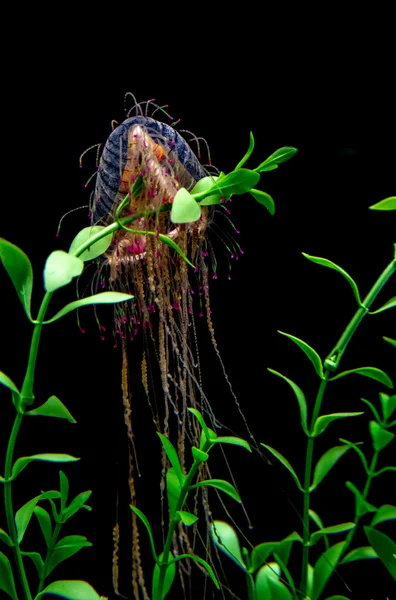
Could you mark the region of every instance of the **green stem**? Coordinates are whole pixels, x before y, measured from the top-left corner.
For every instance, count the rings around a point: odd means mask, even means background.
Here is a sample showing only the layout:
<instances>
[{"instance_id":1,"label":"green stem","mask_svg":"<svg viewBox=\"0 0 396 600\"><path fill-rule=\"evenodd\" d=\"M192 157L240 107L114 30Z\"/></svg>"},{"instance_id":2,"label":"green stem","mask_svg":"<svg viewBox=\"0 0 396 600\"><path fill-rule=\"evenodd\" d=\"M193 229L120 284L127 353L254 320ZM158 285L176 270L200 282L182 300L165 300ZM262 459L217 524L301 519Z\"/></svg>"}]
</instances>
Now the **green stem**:
<instances>
[{"instance_id":1,"label":"green stem","mask_svg":"<svg viewBox=\"0 0 396 600\"><path fill-rule=\"evenodd\" d=\"M32 600L32 598L27 578L19 545L14 515L12 496L12 483L10 480L12 472L13 458L17 438L22 422L24 410L26 406L31 405L34 401L33 387L34 383L34 376L42 325L48 305L52 297L52 293L46 293L39 311L37 322L34 327L30 348L27 368L22 388L18 410L11 433L7 448L5 467L4 498L6 517L8 530L14 545L13 549L16 563L17 570L26 600Z\"/></svg>"},{"instance_id":2,"label":"green stem","mask_svg":"<svg viewBox=\"0 0 396 600\"><path fill-rule=\"evenodd\" d=\"M52 536L51 543L47 550L47 552L41 577L40 578L39 586L37 592L38 595L42 590L44 586L46 577L47 577L47 572L50 560L62 526L63 523L57 522L54 532Z\"/></svg>"},{"instance_id":3,"label":"green stem","mask_svg":"<svg viewBox=\"0 0 396 600\"><path fill-rule=\"evenodd\" d=\"M246 573L246 577L248 594L248 600L256 600L256 591L254 578L251 573Z\"/></svg>"},{"instance_id":4,"label":"green stem","mask_svg":"<svg viewBox=\"0 0 396 600\"><path fill-rule=\"evenodd\" d=\"M300 596L305 599L307 582L309 559L310 524L309 522L310 518L309 514L310 504L310 485L312 473L312 464L315 438L309 436L307 447L305 464L304 483L303 512L303 542L302 565L302 575L300 587ZM324 379L322 379L316 398L312 418L310 431L312 431L319 414L325 390L328 382L329 372L325 371Z\"/></svg>"},{"instance_id":5,"label":"green stem","mask_svg":"<svg viewBox=\"0 0 396 600\"><path fill-rule=\"evenodd\" d=\"M358 309L341 336L341 337L324 362L325 367L330 371L333 372L337 369L341 358L350 340L363 318L369 311L372 304L379 293L396 270L396 258L388 265L373 286L363 301L362 306Z\"/></svg>"}]
</instances>

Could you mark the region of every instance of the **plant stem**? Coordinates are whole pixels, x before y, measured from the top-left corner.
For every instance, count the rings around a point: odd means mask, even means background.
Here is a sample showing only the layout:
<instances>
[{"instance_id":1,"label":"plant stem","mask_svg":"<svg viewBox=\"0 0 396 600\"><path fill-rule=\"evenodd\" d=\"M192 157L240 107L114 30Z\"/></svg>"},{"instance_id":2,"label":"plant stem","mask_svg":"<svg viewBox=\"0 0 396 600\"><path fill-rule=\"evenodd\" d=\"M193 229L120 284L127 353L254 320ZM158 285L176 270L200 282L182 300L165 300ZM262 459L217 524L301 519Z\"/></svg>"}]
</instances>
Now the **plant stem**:
<instances>
[{"instance_id":1,"label":"plant stem","mask_svg":"<svg viewBox=\"0 0 396 600\"><path fill-rule=\"evenodd\" d=\"M246 577L248 594L248 600L256 600L256 592L254 578L250 573L246 573Z\"/></svg>"},{"instance_id":2,"label":"plant stem","mask_svg":"<svg viewBox=\"0 0 396 600\"><path fill-rule=\"evenodd\" d=\"M49 562L51 557L61 529L63 523L57 522L54 532L52 536L51 543L47 550L46 556L42 573L40 579L39 586L37 592L38 595L42 590L44 586L46 577L47 577L47 573Z\"/></svg>"},{"instance_id":3,"label":"plant stem","mask_svg":"<svg viewBox=\"0 0 396 600\"><path fill-rule=\"evenodd\" d=\"M46 293L42 302L34 329L31 342L27 368L18 405L17 413L11 433L7 448L5 467L4 498L6 517L8 530L14 545L13 549L19 578L26 600L32 600L32 598L23 563L22 555L20 550L14 516L12 497L12 483L10 480L12 472L13 456L17 438L22 422L25 406L31 405L34 401L33 389L35 368L43 320L53 293Z\"/></svg>"}]
</instances>

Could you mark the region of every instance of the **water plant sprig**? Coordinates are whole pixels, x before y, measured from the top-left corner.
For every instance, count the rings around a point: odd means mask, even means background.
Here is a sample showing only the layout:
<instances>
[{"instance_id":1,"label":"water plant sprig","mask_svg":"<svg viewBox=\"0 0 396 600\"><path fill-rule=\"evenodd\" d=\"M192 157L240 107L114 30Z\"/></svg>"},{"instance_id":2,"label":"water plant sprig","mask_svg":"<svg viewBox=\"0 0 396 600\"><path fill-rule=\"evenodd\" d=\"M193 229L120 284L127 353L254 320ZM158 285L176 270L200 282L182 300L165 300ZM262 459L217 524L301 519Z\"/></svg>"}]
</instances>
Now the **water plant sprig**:
<instances>
[{"instance_id":1,"label":"water plant sprig","mask_svg":"<svg viewBox=\"0 0 396 600\"><path fill-rule=\"evenodd\" d=\"M209 453L216 444L229 444L239 446L251 451L249 444L241 438L229 436L219 436L207 426L200 412L192 408L187 409L195 416L202 428L199 448L195 447L191 448L193 462L188 472L184 473L179 460L177 452L170 440L158 432L163 447L171 465L166 474L166 485L169 514L169 521L167 533L163 549L160 555L156 552L152 528L147 518L141 510L131 505L131 509L141 520L148 532L152 554L155 562L152 583L152 600L163 600L171 588L176 572L176 562L185 559L190 559L204 567L209 577L219 590L220 586L211 566L203 559L195 554L187 553L174 556L170 550L176 529L180 522L187 527L191 526L198 520L197 516L184 509L188 496L191 491L203 486L212 487L232 497L236 502L241 502L239 495L234 486L225 480L217 479L202 480L197 483L193 483L201 465L209 459Z\"/></svg>"}]
</instances>

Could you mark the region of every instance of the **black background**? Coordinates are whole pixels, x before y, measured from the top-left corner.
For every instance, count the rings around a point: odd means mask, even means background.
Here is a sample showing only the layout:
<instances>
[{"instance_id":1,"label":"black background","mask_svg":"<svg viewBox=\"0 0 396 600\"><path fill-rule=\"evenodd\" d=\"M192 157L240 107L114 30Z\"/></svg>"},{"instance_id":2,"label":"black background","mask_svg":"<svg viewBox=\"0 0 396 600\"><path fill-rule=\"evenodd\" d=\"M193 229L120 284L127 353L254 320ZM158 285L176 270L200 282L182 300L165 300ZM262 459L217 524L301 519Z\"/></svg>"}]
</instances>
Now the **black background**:
<instances>
[{"instance_id":1,"label":"black background","mask_svg":"<svg viewBox=\"0 0 396 600\"><path fill-rule=\"evenodd\" d=\"M277 170L263 175L259 187L274 196L277 211L274 217L248 196L234 198L231 208L244 256L233 264L229 282L227 260L219 255L219 277L211 287L213 320L220 353L254 437L283 452L301 474L305 457L297 404L288 385L267 372L268 366L283 373L303 388L311 408L318 385L311 365L290 341L276 333L279 329L306 340L324 358L337 341L356 308L352 293L342 276L307 262L300 252L328 258L350 272L364 296L392 258L395 229L395 213L371 212L367 207L395 193L395 115L391 71L384 60L387 50L368 39L349 43L336 31L320 46L320 33L308 42L302 33L281 33L269 41L270 22L260 28L244 13L227 31L214 19L203 18L197 33L174 22L168 10L161 21L135 16L121 30L122 13L102 31L88 21L80 31L78 18L63 29L25 28L4 66L3 186L0 234L23 249L33 264L35 279L33 306L39 307L41 275L46 256L55 248L67 249L76 232L89 223L84 209L66 218L58 241L55 236L60 217L67 211L88 203L89 193L83 185L95 169L93 157L81 171L78 167L79 154L94 143L104 142L111 129L111 119L123 120L123 94L131 90L140 102L155 97L159 104L168 104L171 115L181 119L180 126L208 139L214 164L226 172L232 170L247 148L250 130L257 142L251 163L254 167L280 146L291 145L300 149L297 156ZM120 386L121 357L110 336L102 342L89 309L82 315L86 334L81 336L72 314L45 330L37 366L35 395L39 403L53 393L62 399L79 424L40 420L23 424L15 456L45 452L68 452L82 461L64 467L71 481L71 495L91 488L93 513L74 518L67 533L85 534L94 545L58 568L57 578L87 579L101 594L111 596L111 556L117 482L121 485L121 501L126 480ZM239 508L230 506L253 545L283 537L301 525L290 500L301 513L301 502L288 476L277 466L270 467L241 450L229 450L229 460L254 528L250 532ZM0 274L1 295L1 369L20 385L27 359L30 328L3 270ZM342 368L375 365L395 378L394 351L380 336L396 337L394 311L366 318L347 350ZM364 480L357 457L347 455L313 496L314 507L328 525L353 519L353 501L343 482L349 479L362 488ZM159 528L158 478L160 455L143 394L134 396L143 474L137 502ZM204 386L216 414L242 437L247 437L204 326L199 326ZM336 577L329 591L360 599L393 597L391 576L372 560L339 570L352 592ZM387 390L369 379L353 376L335 383L325 399L324 413L363 410L361 396L378 404L378 392ZM29 466L16 483L15 506L57 484L57 468L41 464ZM332 425L318 443L317 457L341 437L364 442L370 457L367 417ZM1 389L0 444L4 454L14 412L6 389ZM395 504L394 478L385 476L373 485L372 504ZM235 591L244 599L243 576L224 558ZM129 556L125 539L121 592L131 597L128 581ZM130 347L132 379L138 387L139 348ZM53 309L73 299L72 286L57 293ZM30 551L41 545L40 534L33 530L27 544ZM378 299L378 306L395 293L394 279ZM226 477L221 461L213 455L213 470ZM151 567L145 533L140 533L149 572ZM200 573L195 573L196 598L202 597ZM384 451L384 465L394 461L394 450ZM382 529L394 535L390 524ZM174 589L168 598L180 597Z\"/></svg>"}]
</instances>

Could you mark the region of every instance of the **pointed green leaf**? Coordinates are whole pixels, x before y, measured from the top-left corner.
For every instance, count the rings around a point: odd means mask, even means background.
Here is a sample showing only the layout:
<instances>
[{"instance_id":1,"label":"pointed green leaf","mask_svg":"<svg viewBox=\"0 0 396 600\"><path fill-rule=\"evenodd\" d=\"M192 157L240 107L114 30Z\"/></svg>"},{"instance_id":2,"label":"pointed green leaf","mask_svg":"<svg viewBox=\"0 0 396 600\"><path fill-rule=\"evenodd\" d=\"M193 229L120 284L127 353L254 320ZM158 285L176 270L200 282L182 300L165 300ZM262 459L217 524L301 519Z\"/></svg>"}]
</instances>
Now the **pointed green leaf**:
<instances>
[{"instance_id":1,"label":"pointed green leaf","mask_svg":"<svg viewBox=\"0 0 396 600\"><path fill-rule=\"evenodd\" d=\"M180 256L187 264L193 268L195 268L195 267L181 249L176 243L175 241L168 236L164 234L159 233L158 236L159 240L167 245L177 252ZM158 235L155 232L154 235Z\"/></svg>"},{"instance_id":2,"label":"pointed green leaf","mask_svg":"<svg viewBox=\"0 0 396 600\"><path fill-rule=\"evenodd\" d=\"M354 549L350 552L346 554L340 562L340 564L344 564L358 560L365 559L374 559L378 557L374 550L371 546L367 546L363 547L359 547Z\"/></svg>"},{"instance_id":3,"label":"pointed green leaf","mask_svg":"<svg viewBox=\"0 0 396 600\"><path fill-rule=\"evenodd\" d=\"M221 589L219 584L212 568L205 560L200 557L190 553L186 554L180 555L176 558L176 560L180 560L181 559L186 558L190 559L199 564L205 568L209 577L210 577L212 581L215 585L217 589Z\"/></svg>"},{"instance_id":4,"label":"pointed green leaf","mask_svg":"<svg viewBox=\"0 0 396 600\"><path fill-rule=\"evenodd\" d=\"M89 547L93 545L83 536L73 535L71 536L67 536L58 541L55 546L48 562L46 571L48 576L52 572L55 567L59 564L75 554L84 547Z\"/></svg>"},{"instance_id":5,"label":"pointed green leaf","mask_svg":"<svg viewBox=\"0 0 396 600\"><path fill-rule=\"evenodd\" d=\"M387 521L396 519L396 506L390 505L382 505L377 511L374 516L371 522L371 526L373 527L379 523Z\"/></svg>"},{"instance_id":6,"label":"pointed green leaf","mask_svg":"<svg viewBox=\"0 0 396 600\"><path fill-rule=\"evenodd\" d=\"M184 525L188 526L187 527L192 525L193 524L198 521L198 517L195 515L187 511L177 511L176 515L177 514Z\"/></svg>"},{"instance_id":7,"label":"pointed green leaf","mask_svg":"<svg viewBox=\"0 0 396 600\"><path fill-rule=\"evenodd\" d=\"M230 496L235 500L240 503L241 503L240 497L237 491L233 485L228 482L224 480L216 479L207 480L201 481L191 486L190 486L189 490L194 489L199 487L208 486L213 487L222 491Z\"/></svg>"},{"instance_id":8,"label":"pointed green leaf","mask_svg":"<svg viewBox=\"0 0 396 600\"><path fill-rule=\"evenodd\" d=\"M369 209L374 210L388 211L392 210L396 210L396 196L391 196L369 207Z\"/></svg>"},{"instance_id":9,"label":"pointed green leaf","mask_svg":"<svg viewBox=\"0 0 396 600\"><path fill-rule=\"evenodd\" d=\"M4 530L0 528L0 540L4 542L7 545L11 547L14 546L14 543L13 543L11 538L10 537Z\"/></svg>"},{"instance_id":10,"label":"pointed green leaf","mask_svg":"<svg viewBox=\"0 0 396 600\"><path fill-rule=\"evenodd\" d=\"M375 419L379 422L381 421L380 415L379 414L376 408L373 404L373 403L363 398L359 399L369 407L373 414Z\"/></svg>"},{"instance_id":11,"label":"pointed green leaf","mask_svg":"<svg viewBox=\"0 0 396 600\"><path fill-rule=\"evenodd\" d=\"M182 484L185 478L183 474L179 459L176 450L168 438L167 438L161 433L157 432L165 451L168 458L180 483Z\"/></svg>"},{"instance_id":12,"label":"pointed green leaf","mask_svg":"<svg viewBox=\"0 0 396 600\"><path fill-rule=\"evenodd\" d=\"M322 258L309 255L305 253L302 253L304 257L311 261L315 263L335 270L341 274L347 280L350 285L352 289L359 306L361 306L360 294L357 285L352 278L347 272L337 265L331 261L327 259Z\"/></svg>"},{"instance_id":13,"label":"pointed green leaf","mask_svg":"<svg viewBox=\"0 0 396 600\"><path fill-rule=\"evenodd\" d=\"M105 226L91 226L83 229L78 233L72 242L69 250L69 254L77 255L80 260L84 261L92 260L106 252L110 245L112 240L112 233L105 236L95 242L80 254L76 252L80 246L86 242L91 238L105 229Z\"/></svg>"},{"instance_id":14,"label":"pointed green leaf","mask_svg":"<svg viewBox=\"0 0 396 600\"><path fill-rule=\"evenodd\" d=\"M240 168L240 169L233 171L226 175L219 178L216 182L213 191L218 190L224 197L228 198L232 195L237 195L246 193L253 189L260 179L260 175L256 172L248 169Z\"/></svg>"},{"instance_id":15,"label":"pointed green leaf","mask_svg":"<svg viewBox=\"0 0 396 600\"><path fill-rule=\"evenodd\" d=\"M65 509L67 502L69 490L69 483L67 477L63 471L59 471L60 482L61 502L61 513Z\"/></svg>"},{"instance_id":16,"label":"pointed green leaf","mask_svg":"<svg viewBox=\"0 0 396 600\"><path fill-rule=\"evenodd\" d=\"M383 339L395 347L396 347L396 340L388 337L383 336Z\"/></svg>"},{"instance_id":17,"label":"pointed green leaf","mask_svg":"<svg viewBox=\"0 0 396 600\"><path fill-rule=\"evenodd\" d=\"M380 308L374 311L370 311L369 314L376 314L392 308L396 307L396 296L395 296L389 300Z\"/></svg>"},{"instance_id":18,"label":"pointed green leaf","mask_svg":"<svg viewBox=\"0 0 396 600\"><path fill-rule=\"evenodd\" d=\"M2 372L0 370L0 384L1 384L10 389L14 392L18 394L20 394L20 393L18 389L9 377Z\"/></svg>"},{"instance_id":19,"label":"pointed green leaf","mask_svg":"<svg viewBox=\"0 0 396 600\"><path fill-rule=\"evenodd\" d=\"M315 544L322 536L330 534L335 534L351 530L356 526L353 522L348 522L332 526L326 527L314 532L311 536L311 544Z\"/></svg>"},{"instance_id":20,"label":"pointed green leaf","mask_svg":"<svg viewBox=\"0 0 396 600\"><path fill-rule=\"evenodd\" d=\"M31 299L33 283L33 272L31 264L26 254L16 246L0 237L0 258L15 288L19 298L29 319L31 320Z\"/></svg>"},{"instance_id":21,"label":"pointed green leaf","mask_svg":"<svg viewBox=\"0 0 396 600\"><path fill-rule=\"evenodd\" d=\"M79 494L71 501L69 505L66 509L63 514L63 520L65 521L67 520L82 508L87 509L85 510L92 511L91 507L85 504L85 503L92 494L92 490L87 490Z\"/></svg>"},{"instance_id":22,"label":"pointed green leaf","mask_svg":"<svg viewBox=\"0 0 396 600\"><path fill-rule=\"evenodd\" d=\"M242 447L246 449L250 452L252 452L252 451L249 444L243 439L237 437L231 436L218 436L215 440L211 439L212 443L220 443L233 445Z\"/></svg>"},{"instance_id":23,"label":"pointed green leaf","mask_svg":"<svg viewBox=\"0 0 396 600\"><path fill-rule=\"evenodd\" d=\"M249 158L251 155L253 151L254 147L254 137L252 132L250 132L249 141L249 146L247 152L239 162L235 168L235 170L237 170L241 168Z\"/></svg>"},{"instance_id":24,"label":"pointed green leaf","mask_svg":"<svg viewBox=\"0 0 396 600\"><path fill-rule=\"evenodd\" d=\"M319 416L315 422L312 434L311 433L312 437L316 437L323 433L326 430L327 426L335 420L345 418L364 415L364 412L347 412L345 413L334 413L327 415Z\"/></svg>"},{"instance_id":25,"label":"pointed green leaf","mask_svg":"<svg viewBox=\"0 0 396 600\"><path fill-rule=\"evenodd\" d=\"M283 582L279 580L273 579L268 579L268 585L270 592L272 598L276 598L276 600L294 600L295 596L292 595L292 594Z\"/></svg>"},{"instance_id":26,"label":"pointed green leaf","mask_svg":"<svg viewBox=\"0 0 396 600\"><path fill-rule=\"evenodd\" d=\"M377 507L376 507L365 500L361 493L352 482L347 481L345 485L354 494L355 498L355 505L356 514L359 518L368 512L377 512Z\"/></svg>"},{"instance_id":27,"label":"pointed green leaf","mask_svg":"<svg viewBox=\"0 0 396 600\"><path fill-rule=\"evenodd\" d=\"M37 408L29 411L24 414L31 415L38 415L42 416L55 417L65 419L72 423L76 423L75 419L72 416L68 410L64 405L57 397L53 395L47 401Z\"/></svg>"},{"instance_id":28,"label":"pointed green leaf","mask_svg":"<svg viewBox=\"0 0 396 600\"><path fill-rule=\"evenodd\" d=\"M201 214L201 210L199 205L192 195L184 188L179 189L174 198L172 205L170 218L173 223L191 223L199 220Z\"/></svg>"},{"instance_id":29,"label":"pointed green leaf","mask_svg":"<svg viewBox=\"0 0 396 600\"><path fill-rule=\"evenodd\" d=\"M36 506L33 511L36 516L47 546L48 548L51 544L52 540L52 524L50 516L48 512L43 508L39 506Z\"/></svg>"},{"instance_id":30,"label":"pointed green leaf","mask_svg":"<svg viewBox=\"0 0 396 600\"><path fill-rule=\"evenodd\" d=\"M72 580L68 581L57 581L50 584L41 592L36 596L35 600L39 600L45 594L49 593L67 598L67 600L107 600L103 597L98 595L94 588L85 581L74 581Z\"/></svg>"},{"instance_id":31,"label":"pointed green leaf","mask_svg":"<svg viewBox=\"0 0 396 600\"><path fill-rule=\"evenodd\" d=\"M304 491L295 472L288 460L280 453L276 450L270 446L263 443L261 443L262 446L266 448L285 466L288 470L292 476L297 486L300 491Z\"/></svg>"},{"instance_id":32,"label":"pointed green leaf","mask_svg":"<svg viewBox=\"0 0 396 600\"><path fill-rule=\"evenodd\" d=\"M254 573L256 571L264 564L268 561L267 560L277 547L279 542L264 542L254 547L251 554L251 567L250 572Z\"/></svg>"},{"instance_id":33,"label":"pointed green leaf","mask_svg":"<svg viewBox=\"0 0 396 600\"><path fill-rule=\"evenodd\" d=\"M273 598L269 584L269 580L274 581L279 581L281 570L279 566L276 562L271 562L262 567L259 571L256 577L255 585L256 589L256 596L257 600L272 600Z\"/></svg>"},{"instance_id":34,"label":"pointed green leaf","mask_svg":"<svg viewBox=\"0 0 396 600\"><path fill-rule=\"evenodd\" d=\"M340 378L350 374L358 374L375 380L390 388L393 388L393 384L392 381L387 374L383 371L377 368L371 367L360 367L362 368L351 369L338 374L332 377L329 381L333 381Z\"/></svg>"},{"instance_id":35,"label":"pointed green leaf","mask_svg":"<svg viewBox=\"0 0 396 600\"><path fill-rule=\"evenodd\" d=\"M315 467L314 471L313 480L312 484L309 489L311 491L315 490L319 484L333 467L336 463L349 449L349 447L345 445L341 446L336 446L331 448L324 453L318 461Z\"/></svg>"},{"instance_id":36,"label":"pointed green leaf","mask_svg":"<svg viewBox=\"0 0 396 600\"><path fill-rule=\"evenodd\" d=\"M41 556L38 552L31 552L21 551L21 554L30 558L36 568L39 578L42 576L44 568L44 562Z\"/></svg>"},{"instance_id":37,"label":"pointed green leaf","mask_svg":"<svg viewBox=\"0 0 396 600\"><path fill-rule=\"evenodd\" d=\"M386 421L391 417L393 412L396 408L396 395L389 396L389 395L382 393L379 394L384 420ZM379 418L378 421L380 420Z\"/></svg>"},{"instance_id":38,"label":"pointed green leaf","mask_svg":"<svg viewBox=\"0 0 396 600\"><path fill-rule=\"evenodd\" d=\"M29 523L35 507L41 498L41 495L39 495L34 498L30 500L17 511L15 517L15 521L17 530L18 538L18 544L22 541L24 534Z\"/></svg>"},{"instance_id":39,"label":"pointed green leaf","mask_svg":"<svg viewBox=\"0 0 396 600\"><path fill-rule=\"evenodd\" d=\"M53 292L71 282L73 278L78 277L82 272L84 268L84 264L82 260L72 255L60 250L56 250L49 255L45 264L44 273L44 287L47 292Z\"/></svg>"},{"instance_id":40,"label":"pointed green leaf","mask_svg":"<svg viewBox=\"0 0 396 600\"><path fill-rule=\"evenodd\" d=\"M247 568L243 559L239 542L238 537L234 529L226 522L214 520L211 526L211 534L214 544L219 548L237 564L240 568L246 572Z\"/></svg>"},{"instance_id":41,"label":"pointed green leaf","mask_svg":"<svg viewBox=\"0 0 396 600\"><path fill-rule=\"evenodd\" d=\"M137 515L145 526L149 536L150 544L153 557L156 562L158 560L155 548L154 539L152 531L151 526L147 518L142 511L136 507L134 507L130 505L131 510Z\"/></svg>"},{"instance_id":42,"label":"pointed green leaf","mask_svg":"<svg viewBox=\"0 0 396 600\"><path fill-rule=\"evenodd\" d=\"M22 457L16 460L13 466L12 475L10 481L14 479L29 463L35 460L60 463L73 462L81 459L65 454L59 454L46 453L42 454L33 455L28 457Z\"/></svg>"},{"instance_id":43,"label":"pointed green leaf","mask_svg":"<svg viewBox=\"0 0 396 600\"><path fill-rule=\"evenodd\" d=\"M171 589L175 577L176 571L176 566L174 562L166 567L164 582L161 598L160 599L158 591L160 572L160 568L158 564L155 564L153 573L152 588L152 600L163 600ZM161 553L160 560L162 556Z\"/></svg>"},{"instance_id":44,"label":"pointed green leaf","mask_svg":"<svg viewBox=\"0 0 396 600\"><path fill-rule=\"evenodd\" d=\"M195 461L199 463L202 463L209 459L209 454L193 446L191 450L192 450L192 454Z\"/></svg>"},{"instance_id":45,"label":"pointed green leaf","mask_svg":"<svg viewBox=\"0 0 396 600\"><path fill-rule=\"evenodd\" d=\"M395 557L396 551L396 543L388 536L382 532L375 529L373 527L365 526L364 530L369 541L379 558L390 573L396 582L396 561Z\"/></svg>"},{"instance_id":46,"label":"pointed green leaf","mask_svg":"<svg viewBox=\"0 0 396 600\"><path fill-rule=\"evenodd\" d=\"M370 421L369 428L373 443L373 447L375 451L379 452L384 448L395 438L394 434L381 427L378 423L374 421Z\"/></svg>"},{"instance_id":47,"label":"pointed green leaf","mask_svg":"<svg viewBox=\"0 0 396 600\"><path fill-rule=\"evenodd\" d=\"M369 475L369 470L366 458L363 453L358 446L362 444L363 444L363 442L353 443L348 440L341 438L338 440L345 444L356 452L360 458L366 473L367 474Z\"/></svg>"},{"instance_id":48,"label":"pointed green leaf","mask_svg":"<svg viewBox=\"0 0 396 600\"><path fill-rule=\"evenodd\" d=\"M11 565L7 557L0 551L0 589L7 593L13 600L18 600L14 580L12 569Z\"/></svg>"},{"instance_id":49,"label":"pointed green leaf","mask_svg":"<svg viewBox=\"0 0 396 600\"><path fill-rule=\"evenodd\" d=\"M277 167L280 164L287 161L293 157L297 153L297 149L293 147L282 147L269 156L268 158L255 169L259 173L267 171Z\"/></svg>"},{"instance_id":50,"label":"pointed green leaf","mask_svg":"<svg viewBox=\"0 0 396 600\"><path fill-rule=\"evenodd\" d=\"M48 324L57 320L72 311L83 306L101 304L110 304L122 302L125 302L133 298L133 296L119 292L114 292L108 291L74 301L68 304L64 307L52 318L44 322L44 324Z\"/></svg>"},{"instance_id":51,"label":"pointed green leaf","mask_svg":"<svg viewBox=\"0 0 396 600\"><path fill-rule=\"evenodd\" d=\"M315 350L302 340L296 337L286 333L278 330L278 333L285 336L299 346L300 348L306 355L312 363L314 367L316 372L321 379L323 379L323 367L322 362L320 357Z\"/></svg>"},{"instance_id":52,"label":"pointed green leaf","mask_svg":"<svg viewBox=\"0 0 396 600\"><path fill-rule=\"evenodd\" d=\"M267 193L263 191L255 189L250 189L250 193L257 202L266 207L270 214L273 215L275 214L275 204L273 198Z\"/></svg>"},{"instance_id":53,"label":"pointed green leaf","mask_svg":"<svg viewBox=\"0 0 396 600\"><path fill-rule=\"evenodd\" d=\"M211 435L211 431L207 426L202 415L201 414L197 409L191 408L186 409L195 416L201 426L202 430L204 433L205 437L208 442L213 442L216 437L217 437L215 433L213 431Z\"/></svg>"},{"instance_id":54,"label":"pointed green leaf","mask_svg":"<svg viewBox=\"0 0 396 600\"><path fill-rule=\"evenodd\" d=\"M314 579L312 596L312 600L318 600L322 592L326 586L327 582L337 565L344 547L344 542L342 541L331 547L323 553L317 561L314 568Z\"/></svg>"},{"instance_id":55,"label":"pointed green leaf","mask_svg":"<svg viewBox=\"0 0 396 600\"><path fill-rule=\"evenodd\" d=\"M175 472L174 468L169 468L166 474L166 487L169 509L170 514L170 518L174 518L173 517L181 492L182 484L179 480Z\"/></svg>"},{"instance_id":56,"label":"pointed green leaf","mask_svg":"<svg viewBox=\"0 0 396 600\"><path fill-rule=\"evenodd\" d=\"M308 436L309 434L307 424L307 407L306 400L304 394L300 388L294 382L275 370L268 368L268 371L280 377L286 381L290 385L294 392L298 402L300 410L301 423L304 433Z\"/></svg>"}]
</instances>

